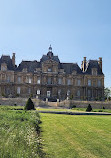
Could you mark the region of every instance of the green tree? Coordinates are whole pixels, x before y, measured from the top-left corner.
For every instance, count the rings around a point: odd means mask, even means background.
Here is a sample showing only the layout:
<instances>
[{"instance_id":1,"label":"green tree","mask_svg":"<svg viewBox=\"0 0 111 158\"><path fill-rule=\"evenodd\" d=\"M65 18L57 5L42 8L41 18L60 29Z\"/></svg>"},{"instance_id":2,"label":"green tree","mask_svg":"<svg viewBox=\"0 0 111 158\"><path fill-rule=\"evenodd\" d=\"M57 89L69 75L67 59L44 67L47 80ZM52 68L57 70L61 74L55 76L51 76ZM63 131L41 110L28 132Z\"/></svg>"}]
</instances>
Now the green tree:
<instances>
[{"instance_id":1,"label":"green tree","mask_svg":"<svg viewBox=\"0 0 111 158\"><path fill-rule=\"evenodd\" d=\"M35 110L34 104L32 100L30 99L32 98L29 98L26 103L25 107L23 108L26 110Z\"/></svg>"},{"instance_id":2,"label":"green tree","mask_svg":"<svg viewBox=\"0 0 111 158\"><path fill-rule=\"evenodd\" d=\"M92 111L92 108L90 104L89 104L86 110L88 112Z\"/></svg>"},{"instance_id":3,"label":"green tree","mask_svg":"<svg viewBox=\"0 0 111 158\"><path fill-rule=\"evenodd\" d=\"M107 87L105 88L104 89L104 93L105 101L107 99L108 100L109 99L111 94L111 90Z\"/></svg>"}]
</instances>

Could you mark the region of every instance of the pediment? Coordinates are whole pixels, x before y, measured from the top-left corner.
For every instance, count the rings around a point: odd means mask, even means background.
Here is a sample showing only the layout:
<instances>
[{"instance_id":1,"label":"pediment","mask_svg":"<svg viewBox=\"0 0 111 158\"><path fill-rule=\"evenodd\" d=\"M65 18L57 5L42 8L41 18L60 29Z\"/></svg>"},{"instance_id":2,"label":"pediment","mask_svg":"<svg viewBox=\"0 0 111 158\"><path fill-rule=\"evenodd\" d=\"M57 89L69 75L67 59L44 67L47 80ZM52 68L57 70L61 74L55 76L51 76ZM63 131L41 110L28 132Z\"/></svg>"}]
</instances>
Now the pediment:
<instances>
[{"instance_id":1,"label":"pediment","mask_svg":"<svg viewBox=\"0 0 111 158\"><path fill-rule=\"evenodd\" d=\"M50 65L48 64L54 65L58 65L58 62L55 61L51 59L48 60L43 62L43 64Z\"/></svg>"}]
</instances>

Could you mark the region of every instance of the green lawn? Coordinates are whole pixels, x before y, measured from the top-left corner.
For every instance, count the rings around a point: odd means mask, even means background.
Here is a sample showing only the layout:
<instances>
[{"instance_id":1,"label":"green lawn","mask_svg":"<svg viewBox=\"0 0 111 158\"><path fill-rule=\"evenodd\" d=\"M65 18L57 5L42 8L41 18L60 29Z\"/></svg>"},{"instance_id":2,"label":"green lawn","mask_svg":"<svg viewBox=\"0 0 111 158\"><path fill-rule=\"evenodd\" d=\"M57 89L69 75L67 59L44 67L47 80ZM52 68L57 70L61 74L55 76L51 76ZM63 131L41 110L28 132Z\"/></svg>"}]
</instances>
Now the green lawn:
<instances>
[{"instance_id":1,"label":"green lawn","mask_svg":"<svg viewBox=\"0 0 111 158\"><path fill-rule=\"evenodd\" d=\"M72 112L85 112L86 110L86 108L77 108L67 109L63 108L65 109L59 108L39 108L41 107L35 109L39 112L40 111L59 111ZM92 112L104 112L111 113L111 109L93 109Z\"/></svg>"},{"instance_id":2,"label":"green lawn","mask_svg":"<svg viewBox=\"0 0 111 158\"><path fill-rule=\"evenodd\" d=\"M42 124L40 125L42 130L41 135L37 134L40 132L39 125L40 118L38 117L38 113L35 111L30 111L24 112L23 107L17 106L0 106L0 158L46 158L44 157L51 158L111 158L111 116L89 116L65 115L40 113ZM69 111L69 109L40 109L38 110L65 111ZM80 111L85 111L85 109L75 109L73 110Z\"/></svg>"},{"instance_id":3,"label":"green lawn","mask_svg":"<svg viewBox=\"0 0 111 158\"><path fill-rule=\"evenodd\" d=\"M44 148L44 152L46 152L48 157L53 158L111 158L111 116L72 116L68 115L48 114L44 114L40 113L42 122L41 126L42 128L42 136Z\"/></svg>"},{"instance_id":4,"label":"green lawn","mask_svg":"<svg viewBox=\"0 0 111 158\"><path fill-rule=\"evenodd\" d=\"M42 157L43 153L41 149L40 138L40 126L39 128L40 119L38 114L37 111L29 111L25 112L24 110L9 110L13 108L14 107L10 107L4 106L5 107L0 106L0 158L35 158Z\"/></svg>"}]
</instances>

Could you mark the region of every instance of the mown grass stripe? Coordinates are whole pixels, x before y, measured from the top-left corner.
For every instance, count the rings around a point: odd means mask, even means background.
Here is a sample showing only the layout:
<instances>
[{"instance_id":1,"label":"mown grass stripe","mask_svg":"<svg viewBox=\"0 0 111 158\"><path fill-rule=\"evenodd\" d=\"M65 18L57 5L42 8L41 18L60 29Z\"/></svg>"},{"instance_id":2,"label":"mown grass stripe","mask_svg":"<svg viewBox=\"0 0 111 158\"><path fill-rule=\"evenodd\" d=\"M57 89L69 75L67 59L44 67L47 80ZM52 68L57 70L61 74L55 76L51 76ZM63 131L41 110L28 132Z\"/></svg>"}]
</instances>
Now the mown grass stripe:
<instances>
[{"instance_id":1,"label":"mown grass stripe","mask_svg":"<svg viewBox=\"0 0 111 158\"><path fill-rule=\"evenodd\" d=\"M43 130L43 136L45 147L45 151L51 156L57 158L61 157L63 158L67 157L72 158L74 157L79 158L87 157L85 158L102 158L100 157L110 158L111 156L111 135L109 134L111 131L111 126L110 121L111 123L111 117L107 116L70 116L66 115L46 114L41 114L42 122L43 122L42 126Z\"/></svg>"}]
</instances>

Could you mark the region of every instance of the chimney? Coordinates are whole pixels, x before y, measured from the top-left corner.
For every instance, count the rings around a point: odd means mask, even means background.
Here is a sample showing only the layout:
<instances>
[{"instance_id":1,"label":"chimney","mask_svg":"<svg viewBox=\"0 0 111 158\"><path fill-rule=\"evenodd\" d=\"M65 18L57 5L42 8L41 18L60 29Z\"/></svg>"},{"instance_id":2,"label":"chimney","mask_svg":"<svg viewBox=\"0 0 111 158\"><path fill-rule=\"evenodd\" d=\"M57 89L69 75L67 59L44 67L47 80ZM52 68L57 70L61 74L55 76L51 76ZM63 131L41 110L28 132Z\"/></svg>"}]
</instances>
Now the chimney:
<instances>
[{"instance_id":1,"label":"chimney","mask_svg":"<svg viewBox=\"0 0 111 158\"><path fill-rule=\"evenodd\" d=\"M12 59L12 63L15 68L15 53L13 53Z\"/></svg>"},{"instance_id":2,"label":"chimney","mask_svg":"<svg viewBox=\"0 0 111 158\"><path fill-rule=\"evenodd\" d=\"M99 57L99 59L98 63L102 71L102 57Z\"/></svg>"},{"instance_id":3,"label":"chimney","mask_svg":"<svg viewBox=\"0 0 111 158\"><path fill-rule=\"evenodd\" d=\"M82 69L84 73L86 69L86 58L85 56L82 62Z\"/></svg>"}]
</instances>

